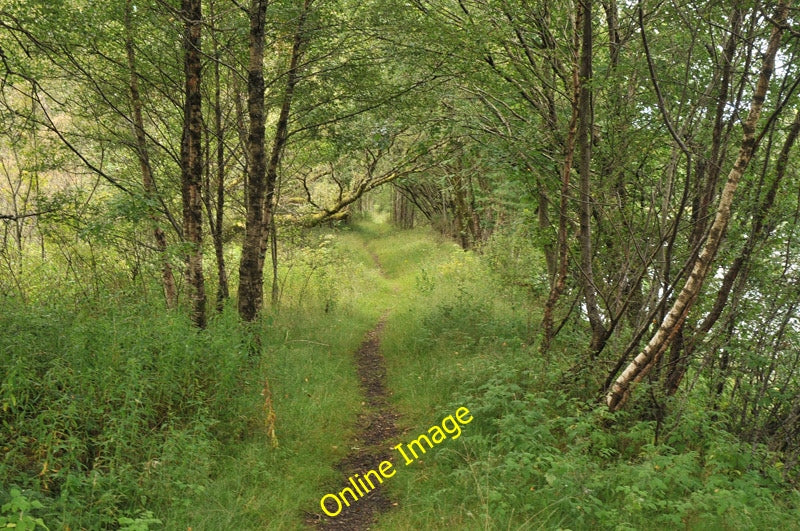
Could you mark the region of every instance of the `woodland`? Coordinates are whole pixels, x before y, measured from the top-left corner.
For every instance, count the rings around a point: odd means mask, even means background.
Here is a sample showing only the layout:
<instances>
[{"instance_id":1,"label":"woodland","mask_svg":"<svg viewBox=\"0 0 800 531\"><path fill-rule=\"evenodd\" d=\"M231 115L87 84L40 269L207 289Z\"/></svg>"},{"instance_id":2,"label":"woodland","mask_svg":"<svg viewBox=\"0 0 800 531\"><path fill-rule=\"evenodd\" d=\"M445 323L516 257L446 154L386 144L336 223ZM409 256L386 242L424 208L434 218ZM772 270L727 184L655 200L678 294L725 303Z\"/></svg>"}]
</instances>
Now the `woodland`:
<instances>
[{"instance_id":1,"label":"woodland","mask_svg":"<svg viewBox=\"0 0 800 531\"><path fill-rule=\"evenodd\" d=\"M0 0L0 527L24 529L800 529L800 36L800 7L795 1L721 0ZM368 492L333 517L328 509L359 482ZM369 490L356 474L381 482ZM422 447L428 426L436 439Z\"/></svg>"}]
</instances>

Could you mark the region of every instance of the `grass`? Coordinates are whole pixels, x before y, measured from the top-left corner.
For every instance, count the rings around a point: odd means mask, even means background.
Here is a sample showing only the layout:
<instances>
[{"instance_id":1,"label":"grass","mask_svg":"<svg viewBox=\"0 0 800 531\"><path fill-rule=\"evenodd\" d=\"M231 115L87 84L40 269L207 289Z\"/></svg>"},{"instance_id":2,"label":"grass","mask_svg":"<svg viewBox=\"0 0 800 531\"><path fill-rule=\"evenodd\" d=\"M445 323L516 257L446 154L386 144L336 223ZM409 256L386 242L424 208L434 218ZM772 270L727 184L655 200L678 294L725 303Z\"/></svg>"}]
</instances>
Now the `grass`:
<instances>
[{"instance_id":1,"label":"grass","mask_svg":"<svg viewBox=\"0 0 800 531\"><path fill-rule=\"evenodd\" d=\"M347 446L361 400L351 354L387 307L387 286L357 233L341 233L336 241L327 232L309 235L287 252L281 274L284 300L255 326L241 327L232 307L212 319L207 330L198 333L184 317L116 290L90 297L52 296L32 304L9 298L0 317L0 366L4 375L0 396L3 457L0 466L0 506L13 499L37 501L29 510L53 527L94 528L152 524L170 529L295 528L318 502L320 485L336 480L332 465L350 450ZM264 389L268 379L277 417L278 449L271 449L265 428Z\"/></svg>"},{"instance_id":2,"label":"grass","mask_svg":"<svg viewBox=\"0 0 800 531\"><path fill-rule=\"evenodd\" d=\"M468 398L460 399L472 383L490 377L499 360L516 358L529 348L519 338L525 335L530 310L520 297L499 298L502 288L477 255L462 250L452 243L441 241L422 230L372 241L373 249L387 265L387 270L394 273L402 294L385 330L382 346L389 369L389 387L394 390L394 399L407 432L406 439L412 439L462 406L474 411L476 404ZM477 526L480 511L464 503L464 499L481 498L483 494L482 478L472 477L473 482L459 483L459 493L443 498L441 494L452 487L451 468L453 459L471 453L466 440L476 421L464 426L462 436L457 440L446 440L406 468L402 466L390 488L401 502L398 509L383 516L377 527L382 529L443 528L471 529ZM415 264L411 269L403 264Z\"/></svg>"},{"instance_id":3,"label":"grass","mask_svg":"<svg viewBox=\"0 0 800 531\"><path fill-rule=\"evenodd\" d=\"M166 528L183 529L295 529L301 526L304 518L316 511L324 485L337 483L340 479L333 466L348 453L361 400L352 354L387 307L389 289L358 231L342 231L333 239L323 235L306 256L296 253L281 275L284 291L281 309L268 318L273 321L264 333L265 341L259 371L270 383L278 424L279 449L271 449L263 436L252 434L228 446L219 458L215 477L202 492L197 493L186 507L172 515Z\"/></svg>"},{"instance_id":4,"label":"grass","mask_svg":"<svg viewBox=\"0 0 800 531\"><path fill-rule=\"evenodd\" d=\"M268 374L278 422L277 427L280 446L273 450L263 432L250 433L227 447L219 457L213 480L202 493L197 493L184 510L172 515L169 528L222 529L292 528L297 523L302 507L312 507L320 485L332 478L331 464L348 451L343 442L351 430L353 415L360 403L354 369L349 355L361 340L361 332L369 326L364 322L342 324L342 318L312 319L288 312L280 317L294 324L289 334L267 343L259 372ZM283 327L279 322L274 328L280 331Z\"/></svg>"},{"instance_id":5,"label":"grass","mask_svg":"<svg viewBox=\"0 0 800 531\"><path fill-rule=\"evenodd\" d=\"M475 416L457 440L445 440L406 468L397 454L398 475L387 486L400 506L380 517L376 529L689 529L798 529L799 494L781 480L779 471L764 457L750 457L752 449L717 427L700 404L682 412L681 429L653 444L655 424L627 412L611 415L604 408L580 398L582 391L563 387L573 355L543 360L531 342L531 323L540 320L536 292L515 286L502 271L489 265L509 262L509 248L502 238L480 256L463 251L422 231L389 233L370 240L369 247L379 258L399 295L386 328L382 345L389 369L389 383L405 432L396 442L408 442L463 405ZM569 353L584 342L570 333L559 337L552 351ZM528 266L544 268L533 256Z\"/></svg>"},{"instance_id":6,"label":"grass","mask_svg":"<svg viewBox=\"0 0 800 531\"><path fill-rule=\"evenodd\" d=\"M548 360L538 357L531 324L539 321L535 271L543 266L537 256L500 238L481 255L464 251L426 230L398 231L379 223L361 222L338 231L299 235L283 252L281 304L253 326L241 326L232 307L212 319L207 330L198 333L184 317L119 291L88 298L52 296L30 304L9 297L0 316L0 367L4 376L0 394L0 425L3 454L0 471L0 525L31 523L38 517L52 529L298 529L318 507L320 496L343 479L334 466L347 453L362 403L352 355L369 329L389 310L382 342L393 406L401 415L402 434L389 444L406 443L464 406L474 417L457 440L447 439L407 466L396 455L397 474L383 486L399 506L380 517L375 529L798 529L799 495L783 482L768 452L756 453L723 430L702 405L687 401L679 427L653 443L654 424L627 412L611 415L563 386L579 337L562 333L552 351L565 354ZM278 448L271 448L265 427L264 391L267 380L277 416ZM499 265L521 260L534 271L510 278Z\"/></svg>"}]
</instances>

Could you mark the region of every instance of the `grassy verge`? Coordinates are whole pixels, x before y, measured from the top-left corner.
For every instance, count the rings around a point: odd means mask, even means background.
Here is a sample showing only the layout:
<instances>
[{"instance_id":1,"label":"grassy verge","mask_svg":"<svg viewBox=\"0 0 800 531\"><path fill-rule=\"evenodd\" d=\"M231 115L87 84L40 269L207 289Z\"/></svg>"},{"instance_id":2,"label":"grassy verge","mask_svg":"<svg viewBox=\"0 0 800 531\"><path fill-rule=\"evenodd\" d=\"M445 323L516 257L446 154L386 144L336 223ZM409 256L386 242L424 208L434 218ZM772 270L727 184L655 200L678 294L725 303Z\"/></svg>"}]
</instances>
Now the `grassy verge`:
<instances>
[{"instance_id":1,"label":"grassy verge","mask_svg":"<svg viewBox=\"0 0 800 531\"><path fill-rule=\"evenodd\" d=\"M527 336L531 313L525 297L504 288L478 256L421 230L411 233L401 233L373 241L371 247L385 265L388 274L401 293L384 333L383 348L389 369L389 382L406 431L395 443L407 443L462 407L475 411L479 406L469 392L476 383L491 378L500 366L512 372L512 361L528 355L528 347L521 338ZM399 472L389 487L401 501L399 508L381 518L378 529L449 528L469 529L478 526L483 508L467 502L483 497L482 479L471 472L464 457L472 454L467 435L482 420L476 417L464 430L457 440L447 439L407 466L399 454L395 454ZM455 472L465 480L454 485L452 476Z\"/></svg>"},{"instance_id":2,"label":"grassy verge","mask_svg":"<svg viewBox=\"0 0 800 531\"><path fill-rule=\"evenodd\" d=\"M325 234L292 250L281 273L282 303L279 311L266 318L266 328L261 331L264 341L258 373L269 380L278 422L279 449L271 449L264 434L257 430L225 446L219 456L213 476L204 490L195 494L185 507L173 511L167 528L179 529L296 529L302 526L306 515L316 510L325 485L338 483L340 479L332 467L351 450L348 445L362 401L352 355L368 330L372 328L387 306L389 288L364 245L363 235L345 229L333 236Z\"/></svg>"},{"instance_id":3,"label":"grassy verge","mask_svg":"<svg viewBox=\"0 0 800 531\"><path fill-rule=\"evenodd\" d=\"M362 223L334 234L305 235L286 250L281 272L282 304L252 327L242 327L231 307L211 321L208 329L199 333L182 317L118 294L86 301L53 297L30 306L8 298L0 315L0 431L0 524L34 525L38 517L52 529L297 529L304 525L305 515L316 510L326 487L343 481L333 465L346 455L362 400L351 354L387 308L391 311L382 342L393 403L405 432L389 444L410 442L463 406L474 416L457 439L447 438L406 467L395 453L396 474L384 486L400 504L380 518L376 529L798 529L799 495L781 479L779 466L766 449L744 446L724 430L723 419L709 417L706 406L689 402L673 408L682 418L665 418L659 441L655 441L655 424L639 412L611 415L570 387L570 356L542 359L529 341L535 334L539 260L512 239L494 241L482 255L467 253L423 230L399 232L379 224ZM268 377L277 416L278 449L271 449L265 428L264 385ZM571 352L586 340L565 328L552 352ZM522 259L530 270L521 277L519 267L501 267Z\"/></svg>"}]
</instances>

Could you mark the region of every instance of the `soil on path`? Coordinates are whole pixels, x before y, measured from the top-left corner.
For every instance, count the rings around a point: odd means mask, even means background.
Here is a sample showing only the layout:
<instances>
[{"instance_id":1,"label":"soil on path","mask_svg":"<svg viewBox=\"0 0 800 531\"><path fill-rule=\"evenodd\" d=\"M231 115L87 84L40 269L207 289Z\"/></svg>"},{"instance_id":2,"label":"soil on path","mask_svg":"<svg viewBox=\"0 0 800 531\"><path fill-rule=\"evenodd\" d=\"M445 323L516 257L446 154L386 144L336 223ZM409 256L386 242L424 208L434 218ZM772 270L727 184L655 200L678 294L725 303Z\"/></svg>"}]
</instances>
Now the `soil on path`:
<instances>
[{"instance_id":1,"label":"soil on path","mask_svg":"<svg viewBox=\"0 0 800 531\"><path fill-rule=\"evenodd\" d=\"M380 339L386 316L384 315L374 329L370 331L356 353L355 358L360 385L365 396L364 407L357 420L357 434L351 444L352 452L341 460L335 467L342 473L342 485L347 486L347 478L356 473L362 474L369 470L377 470L380 462L390 459L390 451L389 442L400 433L395 423L400 416L392 410L388 401L389 394L386 384L386 368L384 358L380 352ZM378 515L389 510L392 506L397 505L388 498L383 485L376 488L354 502L349 507L344 506L342 512L335 517L329 517L320 511L308 517L308 523L317 529L336 530L368 530Z\"/></svg>"}]
</instances>

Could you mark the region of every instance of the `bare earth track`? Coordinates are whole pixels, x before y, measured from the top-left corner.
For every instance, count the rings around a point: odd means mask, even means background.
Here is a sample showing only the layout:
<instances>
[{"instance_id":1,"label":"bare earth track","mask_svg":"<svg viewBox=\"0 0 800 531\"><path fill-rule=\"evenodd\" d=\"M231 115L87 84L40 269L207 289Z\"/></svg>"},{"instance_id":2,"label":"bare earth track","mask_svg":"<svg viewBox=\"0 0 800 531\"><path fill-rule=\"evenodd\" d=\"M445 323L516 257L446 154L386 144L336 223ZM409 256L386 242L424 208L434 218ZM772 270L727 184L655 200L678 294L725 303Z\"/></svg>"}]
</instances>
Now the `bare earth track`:
<instances>
[{"instance_id":1,"label":"bare earth track","mask_svg":"<svg viewBox=\"0 0 800 531\"><path fill-rule=\"evenodd\" d=\"M339 462L336 468L342 472L343 486L347 477L370 470L377 470L380 463L390 458L388 442L399 433L396 422L399 417L389 406L386 382L386 368L384 359L380 351L380 336L385 323L385 315L373 330L368 333L355 355L360 385L365 396L364 411L358 415L358 432L351 444L352 452ZM395 504L385 494L385 486L379 486L346 508L336 517L329 517L320 511L309 516L306 522L317 529L338 530L368 530L378 514L389 510Z\"/></svg>"}]
</instances>

